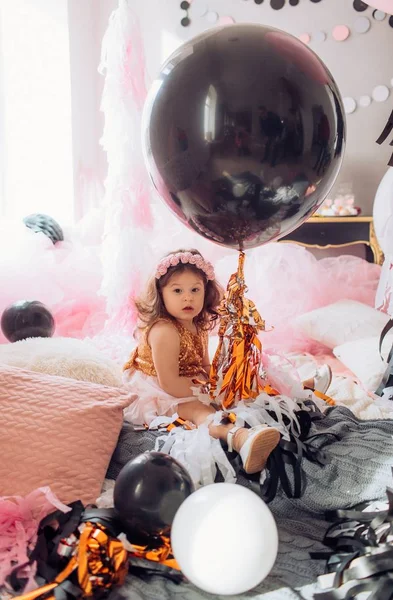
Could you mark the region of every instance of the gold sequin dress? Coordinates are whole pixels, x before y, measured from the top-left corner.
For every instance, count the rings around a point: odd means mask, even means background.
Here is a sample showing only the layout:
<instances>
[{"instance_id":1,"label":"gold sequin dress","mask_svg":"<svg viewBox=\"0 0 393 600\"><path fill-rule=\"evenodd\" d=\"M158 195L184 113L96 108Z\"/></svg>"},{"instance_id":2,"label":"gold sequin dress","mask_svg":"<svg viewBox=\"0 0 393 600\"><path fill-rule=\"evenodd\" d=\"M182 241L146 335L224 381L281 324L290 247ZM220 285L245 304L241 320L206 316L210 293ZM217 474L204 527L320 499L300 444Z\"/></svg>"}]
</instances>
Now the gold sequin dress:
<instances>
[{"instance_id":1,"label":"gold sequin dress","mask_svg":"<svg viewBox=\"0 0 393 600\"><path fill-rule=\"evenodd\" d=\"M165 416L172 417L177 411L178 403L196 400L195 396L183 398L178 398L164 392L159 386L152 356L152 352L148 342L150 327L143 332L141 341L137 347L132 353L129 360L124 367L124 383L138 396L131 406L126 409L124 418L135 424L150 424L157 416ZM178 322L167 319L161 319L170 323L177 329L180 339L179 370L179 376L188 378L197 377L203 370L203 360L208 340L207 332L192 333Z\"/></svg>"}]
</instances>

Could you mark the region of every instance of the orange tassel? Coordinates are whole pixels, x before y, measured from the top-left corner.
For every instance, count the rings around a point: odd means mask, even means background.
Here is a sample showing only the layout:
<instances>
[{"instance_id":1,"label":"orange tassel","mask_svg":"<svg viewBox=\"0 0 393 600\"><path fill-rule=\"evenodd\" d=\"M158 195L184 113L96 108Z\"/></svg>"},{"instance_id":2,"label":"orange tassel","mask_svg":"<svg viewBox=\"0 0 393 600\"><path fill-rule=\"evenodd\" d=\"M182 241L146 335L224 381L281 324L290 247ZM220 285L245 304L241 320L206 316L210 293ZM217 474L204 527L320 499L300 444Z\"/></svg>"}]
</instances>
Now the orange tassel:
<instances>
[{"instance_id":1,"label":"orange tassel","mask_svg":"<svg viewBox=\"0 0 393 600\"><path fill-rule=\"evenodd\" d=\"M258 375L261 362L262 345L258 337L258 332L265 329L265 323L259 314L253 302L243 296L247 290L244 278L244 268L245 254L240 252L237 272L231 275L224 298L218 310L221 316L219 331L219 344L211 366L210 377L210 394L212 398L221 402L222 408L226 410L235 405L240 400L255 399L262 390Z\"/></svg>"},{"instance_id":2,"label":"orange tassel","mask_svg":"<svg viewBox=\"0 0 393 600\"><path fill-rule=\"evenodd\" d=\"M128 571L128 554L121 541L110 537L103 526L87 522L81 526L81 534L74 554L64 569L56 577L54 581L31 592L14 598L14 600L37 600L43 597L47 600L56 596L47 594L56 589L59 585L76 572L77 583L81 590L80 597L85 598L94 596L101 589L110 589L115 585L123 585Z\"/></svg>"}]
</instances>

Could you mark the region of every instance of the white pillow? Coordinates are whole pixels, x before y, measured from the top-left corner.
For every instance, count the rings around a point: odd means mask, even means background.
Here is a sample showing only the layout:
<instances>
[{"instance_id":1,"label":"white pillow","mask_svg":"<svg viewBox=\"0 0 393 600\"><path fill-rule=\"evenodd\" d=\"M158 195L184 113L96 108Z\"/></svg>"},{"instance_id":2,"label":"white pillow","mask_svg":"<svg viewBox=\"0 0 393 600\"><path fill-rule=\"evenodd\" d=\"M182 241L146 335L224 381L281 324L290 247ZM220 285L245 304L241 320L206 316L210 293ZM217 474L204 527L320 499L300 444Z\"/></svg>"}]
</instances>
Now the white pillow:
<instances>
[{"instance_id":1,"label":"white pillow","mask_svg":"<svg viewBox=\"0 0 393 600\"><path fill-rule=\"evenodd\" d=\"M367 390L376 391L387 368L387 363L381 359L379 352L379 336L375 336L359 340L348 342L334 348L333 352L338 359L348 368L352 371ZM382 354L386 359L393 344L393 334L388 334L385 338L382 347Z\"/></svg>"},{"instance_id":2,"label":"white pillow","mask_svg":"<svg viewBox=\"0 0 393 600\"><path fill-rule=\"evenodd\" d=\"M294 321L296 327L306 336L332 349L337 346L345 343L362 339L367 337L378 336L389 319L389 316L369 306L356 301L346 299L312 311L296 317Z\"/></svg>"},{"instance_id":3,"label":"white pillow","mask_svg":"<svg viewBox=\"0 0 393 600\"><path fill-rule=\"evenodd\" d=\"M122 376L121 367L115 362L108 358L88 341L71 338L54 337L52 338L31 338L8 344L0 344L0 364L16 367L55 376L59 376L87 382L105 385L111 387L120 387L122 383Z\"/></svg>"}]
</instances>

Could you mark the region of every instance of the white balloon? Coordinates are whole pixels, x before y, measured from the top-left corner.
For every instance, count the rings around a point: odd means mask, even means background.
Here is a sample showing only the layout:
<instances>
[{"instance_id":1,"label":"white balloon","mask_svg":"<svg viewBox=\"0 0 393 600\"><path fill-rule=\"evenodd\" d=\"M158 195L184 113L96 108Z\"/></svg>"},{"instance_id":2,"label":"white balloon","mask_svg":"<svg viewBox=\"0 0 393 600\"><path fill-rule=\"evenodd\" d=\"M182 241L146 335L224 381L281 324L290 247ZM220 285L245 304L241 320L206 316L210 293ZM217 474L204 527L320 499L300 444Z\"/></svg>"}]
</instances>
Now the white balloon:
<instances>
[{"instance_id":1,"label":"white balloon","mask_svg":"<svg viewBox=\"0 0 393 600\"><path fill-rule=\"evenodd\" d=\"M174 555L184 575L196 586L205 591L213 594L228 595L241 594L254 588L269 574L275 562L278 549L278 535L275 521L268 507L257 494L240 485L227 483L215 483L201 488L189 496L181 505L175 516L171 531L171 542Z\"/></svg>"},{"instance_id":2,"label":"white balloon","mask_svg":"<svg viewBox=\"0 0 393 600\"><path fill-rule=\"evenodd\" d=\"M380 246L385 255L389 255L393 257L393 168L389 168L382 179L378 187L375 198L373 208L373 215L375 232Z\"/></svg>"}]
</instances>

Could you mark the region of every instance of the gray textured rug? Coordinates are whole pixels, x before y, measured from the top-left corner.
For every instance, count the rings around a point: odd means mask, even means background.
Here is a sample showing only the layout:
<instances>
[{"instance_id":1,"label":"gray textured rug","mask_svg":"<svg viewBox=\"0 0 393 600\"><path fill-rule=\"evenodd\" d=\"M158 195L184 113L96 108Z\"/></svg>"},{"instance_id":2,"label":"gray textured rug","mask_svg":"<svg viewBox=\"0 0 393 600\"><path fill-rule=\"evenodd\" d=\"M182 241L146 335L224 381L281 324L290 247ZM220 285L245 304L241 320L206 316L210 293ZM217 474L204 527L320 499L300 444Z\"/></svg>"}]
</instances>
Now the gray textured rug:
<instances>
[{"instance_id":1,"label":"gray textured rug","mask_svg":"<svg viewBox=\"0 0 393 600\"><path fill-rule=\"evenodd\" d=\"M303 468L306 484L305 493L301 499L289 499L280 491L269 505L278 525L280 543L278 557L272 572L258 588L241 596L231 596L235 599L252 598L267 600L293 600L300 598L311 599L316 588L316 577L324 571L323 561L314 561L309 558L309 552L323 549L321 542L327 526L323 516L325 511L351 507L362 502L385 498L386 486L391 484L391 470L393 463L393 421L360 421L346 408L336 407L329 410L324 418L313 423L310 434L323 433L313 440L313 445L323 449L329 459L325 467L303 459ZM214 597L197 589L190 584L177 584L159 577L153 577L148 583L130 575L125 586L111 595L111 600L119 595L129 600L198 600ZM108 471L108 477L115 478L123 465L129 460L141 453L154 447L156 434L152 432L134 432L131 426L125 425L120 436L118 445ZM236 550L234 547L234 561L227 569L236 568ZM239 477L238 484L249 485L245 478Z\"/></svg>"}]
</instances>

